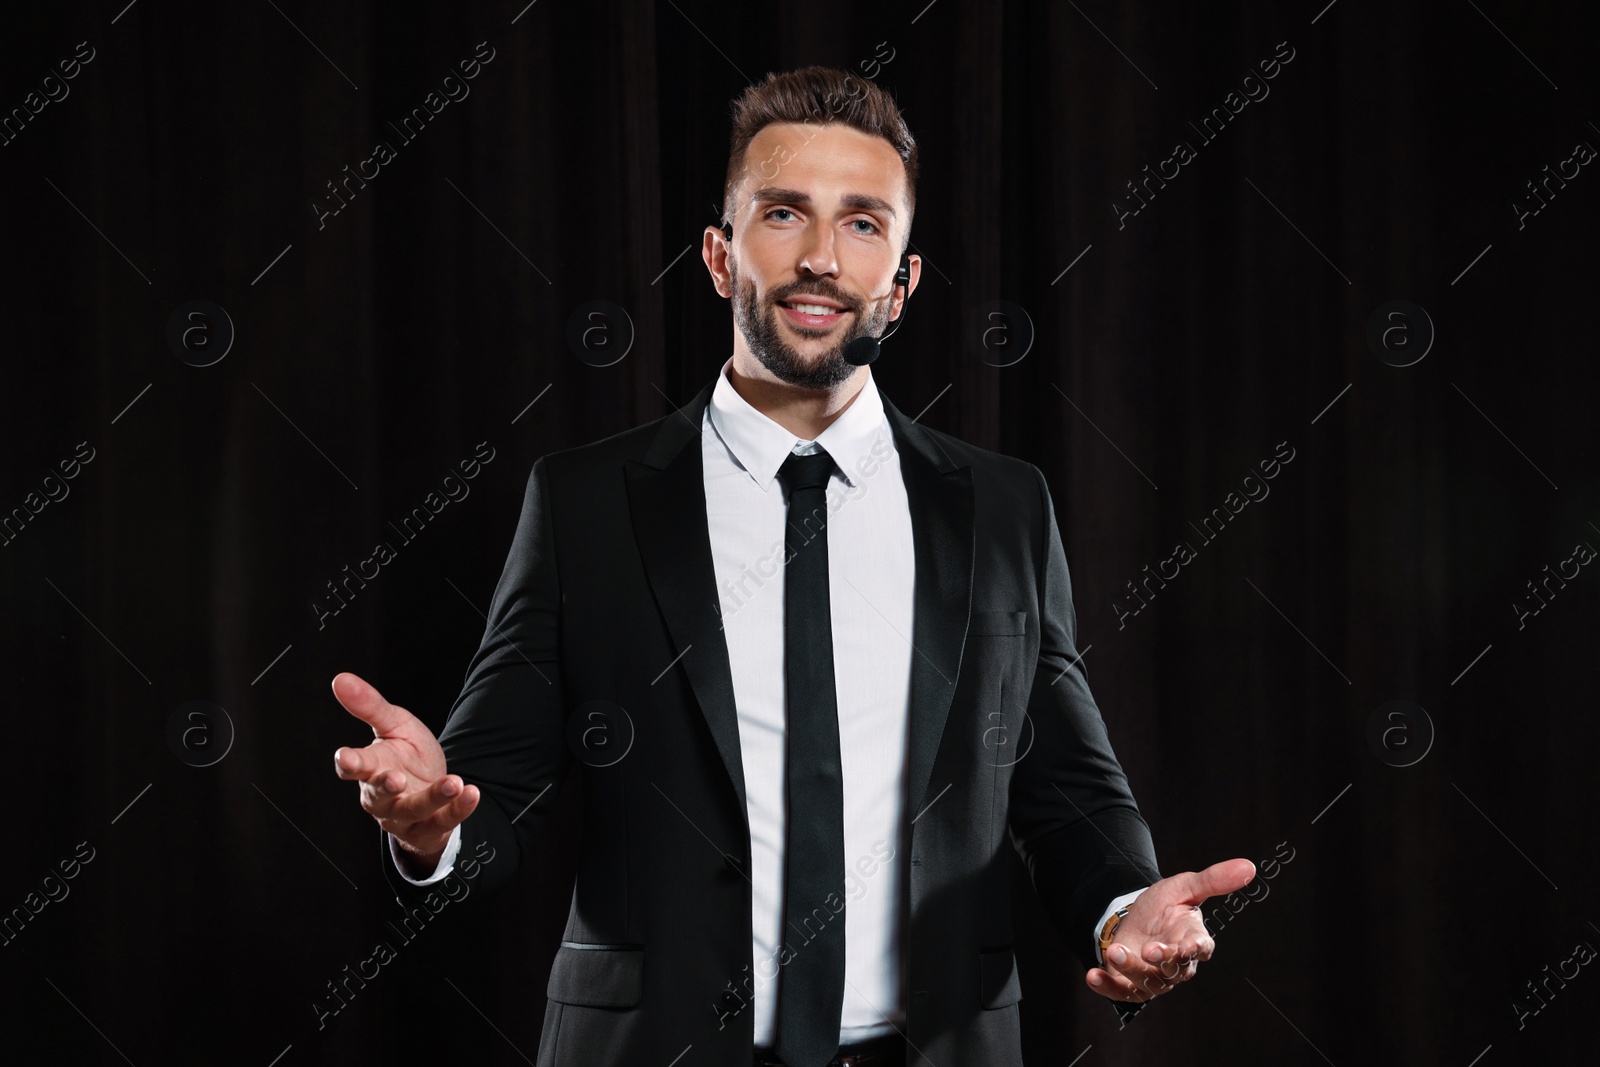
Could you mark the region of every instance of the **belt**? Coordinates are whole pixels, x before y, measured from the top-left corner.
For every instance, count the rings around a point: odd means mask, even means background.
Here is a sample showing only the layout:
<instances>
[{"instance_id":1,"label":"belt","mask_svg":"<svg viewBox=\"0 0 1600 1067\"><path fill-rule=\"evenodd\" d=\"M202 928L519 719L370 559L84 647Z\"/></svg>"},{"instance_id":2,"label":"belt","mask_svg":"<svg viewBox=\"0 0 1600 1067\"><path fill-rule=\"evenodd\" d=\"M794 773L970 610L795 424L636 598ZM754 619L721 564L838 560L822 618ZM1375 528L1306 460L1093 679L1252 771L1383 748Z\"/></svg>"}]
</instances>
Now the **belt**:
<instances>
[{"instance_id":1,"label":"belt","mask_svg":"<svg viewBox=\"0 0 1600 1067\"><path fill-rule=\"evenodd\" d=\"M906 1046L904 1038L897 1033L863 1042L840 1046L836 1057L829 1061L828 1067L904 1067ZM787 1067L773 1050L756 1048L754 1052L753 1067Z\"/></svg>"}]
</instances>

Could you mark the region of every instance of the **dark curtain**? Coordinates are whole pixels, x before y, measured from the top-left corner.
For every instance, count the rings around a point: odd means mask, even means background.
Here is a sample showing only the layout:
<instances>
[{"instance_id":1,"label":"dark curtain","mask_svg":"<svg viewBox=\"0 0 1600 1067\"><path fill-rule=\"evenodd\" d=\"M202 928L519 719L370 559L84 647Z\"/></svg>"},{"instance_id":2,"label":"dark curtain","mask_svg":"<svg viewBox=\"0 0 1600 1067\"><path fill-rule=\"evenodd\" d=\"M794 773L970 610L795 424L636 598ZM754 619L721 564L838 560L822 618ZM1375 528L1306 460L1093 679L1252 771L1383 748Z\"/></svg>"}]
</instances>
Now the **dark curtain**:
<instances>
[{"instance_id":1,"label":"dark curtain","mask_svg":"<svg viewBox=\"0 0 1600 1067\"><path fill-rule=\"evenodd\" d=\"M330 757L366 733L330 696L331 676L351 669L439 728L479 638L533 460L658 418L696 393L731 351L732 319L698 259L702 228L718 218L730 99L768 71L824 62L873 78L897 97L924 153L913 247L927 262L905 324L873 371L887 397L931 426L1041 466L1066 537L1087 672L1169 874L1240 855L1264 865L1251 895L1208 904L1219 952L1195 980L1120 1029L1019 881L1026 1056L1031 1064L1577 1062L1600 991L1593 835L1600 484L1595 477L1595 18L1579 5L1307 3L1204 5L906 3L323 5L277 0L224 5L110 1L8 12L1 69L5 361L0 366L3 636L10 799L0 909L15 916L0 953L8 1044L54 1063L524 1062L537 1048L548 966L564 918L581 818L569 792L549 851L502 897L450 905L413 943L397 942L373 825ZM387 938L402 947L336 1014L328 990ZM396 555L341 605L327 592L383 540ZM571 343L572 323L603 322L614 363ZM450 493L425 527L401 537L404 516Z\"/></svg>"}]
</instances>

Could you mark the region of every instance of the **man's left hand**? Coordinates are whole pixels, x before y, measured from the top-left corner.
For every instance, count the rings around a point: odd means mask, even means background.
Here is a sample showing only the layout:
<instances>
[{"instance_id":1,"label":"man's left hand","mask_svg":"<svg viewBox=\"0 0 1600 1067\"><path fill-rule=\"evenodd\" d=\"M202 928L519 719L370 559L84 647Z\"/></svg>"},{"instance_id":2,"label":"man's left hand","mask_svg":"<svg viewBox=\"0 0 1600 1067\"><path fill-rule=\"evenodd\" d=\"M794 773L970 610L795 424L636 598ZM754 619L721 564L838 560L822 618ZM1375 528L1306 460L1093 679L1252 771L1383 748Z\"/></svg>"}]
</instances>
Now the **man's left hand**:
<instances>
[{"instance_id":1,"label":"man's left hand","mask_svg":"<svg viewBox=\"0 0 1600 1067\"><path fill-rule=\"evenodd\" d=\"M1255 864L1243 858L1216 863L1199 872L1182 872L1163 879L1141 892L1115 929L1113 944L1104 951L1105 967L1089 968L1085 979L1092 990L1110 999L1131 1002L1145 1002L1195 976L1199 962L1210 959L1216 946L1205 928L1199 905L1210 897L1237 892L1255 877Z\"/></svg>"}]
</instances>

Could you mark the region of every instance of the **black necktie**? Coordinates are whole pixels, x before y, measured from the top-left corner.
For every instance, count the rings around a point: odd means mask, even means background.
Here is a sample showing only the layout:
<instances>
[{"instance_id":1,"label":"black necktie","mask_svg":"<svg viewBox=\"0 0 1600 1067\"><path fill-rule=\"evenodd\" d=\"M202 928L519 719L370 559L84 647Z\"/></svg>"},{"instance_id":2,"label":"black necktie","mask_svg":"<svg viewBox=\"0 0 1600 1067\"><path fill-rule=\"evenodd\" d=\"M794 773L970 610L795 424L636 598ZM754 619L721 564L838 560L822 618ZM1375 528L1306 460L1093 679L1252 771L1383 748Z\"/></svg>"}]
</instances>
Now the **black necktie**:
<instances>
[{"instance_id":1,"label":"black necktie","mask_svg":"<svg viewBox=\"0 0 1600 1067\"><path fill-rule=\"evenodd\" d=\"M844 852L842 778L829 595L826 488L835 463L825 451L805 455L790 454L778 472L790 494L785 539L785 663L787 696L786 761L787 801L784 900L784 951L780 955L775 1051L788 1067L823 1067L837 1054L845 976Z\"/></svg>"}]
</instances>

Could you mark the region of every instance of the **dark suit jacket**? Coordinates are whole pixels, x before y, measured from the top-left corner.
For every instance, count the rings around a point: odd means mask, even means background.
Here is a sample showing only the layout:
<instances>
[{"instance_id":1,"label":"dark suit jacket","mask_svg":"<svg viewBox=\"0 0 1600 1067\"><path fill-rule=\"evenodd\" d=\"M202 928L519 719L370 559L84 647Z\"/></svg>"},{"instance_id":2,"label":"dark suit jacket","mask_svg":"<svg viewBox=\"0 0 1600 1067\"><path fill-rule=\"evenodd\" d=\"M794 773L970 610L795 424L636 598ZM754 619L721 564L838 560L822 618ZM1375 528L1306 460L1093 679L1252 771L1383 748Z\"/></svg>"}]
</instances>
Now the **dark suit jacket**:
<instances>
[{"instance_id":1,"label":"dark suit jacket","mask_svg":"<svg viewBox=\"0 0 1600 1067\"><path fill-rule=\"evenodd\" d=\"M547 455L533 464L516 535L493 599L487 628L441 738L450 770L481 789L483 800L463 826L462 856L495 856L475 870L479 890L504 886L526 856L570 766L577 761L585 827L567 927L550 976L538 1064L664 1066L689 1048L681 1064L748 1067L752 1046L752 933L745 790L729 658L722 632L705 509L700 429L714 381L678 412L593 444ZM1078 662L1070 579L1050 495L1039 469L913 423L885 399L909 500L916 558L906 833L894 861L907 864L904 947L910 1064L1020 1065L1018 1000L1006 848L1019 849L1046 912L1080 961L1094 966L1092 927L1111 898L1159 878L1152 844ZM403 900L419 894L395 873L385 844L383 867Z\"/></svg>"}]
</instances>

